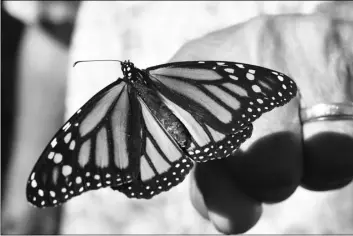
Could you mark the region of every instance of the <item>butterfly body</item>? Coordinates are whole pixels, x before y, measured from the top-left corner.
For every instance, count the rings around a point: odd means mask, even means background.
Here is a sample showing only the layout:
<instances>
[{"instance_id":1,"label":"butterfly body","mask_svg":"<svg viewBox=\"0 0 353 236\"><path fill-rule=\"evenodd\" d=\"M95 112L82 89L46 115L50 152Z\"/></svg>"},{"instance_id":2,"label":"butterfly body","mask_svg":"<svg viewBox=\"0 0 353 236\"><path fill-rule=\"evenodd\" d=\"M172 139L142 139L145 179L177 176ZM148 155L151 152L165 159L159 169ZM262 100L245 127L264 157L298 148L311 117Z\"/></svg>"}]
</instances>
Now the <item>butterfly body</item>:
<instances>
[{"instance_id":1,"label":"butterfly body","mask_svg":"<svg viewBox=\"0 0 353 236\"><path fill-rule=\"evenodd\" d=\"M192 168L195 162L201 162L228 157L237 150L242 143L251 136L253 128L252 124L261 114L286 103L296 95L296 87L294 82L282 73L251 65L232 62L200 61L171 63L140 70L129 61L121 62L124 77L115 81L99 92L77 111L57 133L45 149L33 169L27 183L27 198L29 202L38 207L55 206L85 192L104 187L110 187L123 193L129 197L148 199L179 184Z\"/></svg>"},{"instance_id":2,"label":"butterfly body","mask_svg":"<svg viewBox=\"0 0 353 236\"><path fill-rule=\"evenodd\" d=\"M134 89L138 95L138 99L140 99L148 108L153 116L159 123L163 128L182 149L187 149L190 142L188 142L190 139L190 135L187 130L183 124L165 104L161 98L156 91L157 91L153 84L150 80L147 72L134 67L133 63L129 62L124 62L122 68L125 80L127 81L127 86L131 88L128 89Z\"/></svg>"}]
</instances>

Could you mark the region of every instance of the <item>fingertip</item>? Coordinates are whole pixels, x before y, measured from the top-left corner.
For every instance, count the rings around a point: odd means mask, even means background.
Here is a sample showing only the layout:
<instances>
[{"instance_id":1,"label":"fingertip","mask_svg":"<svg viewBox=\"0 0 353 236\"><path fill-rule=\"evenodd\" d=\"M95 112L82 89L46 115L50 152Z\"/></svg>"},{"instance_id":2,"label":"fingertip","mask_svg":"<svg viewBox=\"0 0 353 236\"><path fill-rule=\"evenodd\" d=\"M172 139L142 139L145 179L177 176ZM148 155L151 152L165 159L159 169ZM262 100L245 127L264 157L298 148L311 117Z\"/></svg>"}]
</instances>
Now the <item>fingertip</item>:
<instances>
[{"instance_id":1,"label":"fingertip","mask_svg":"<svg viewBox=\"0 0 353 236\"><path fill-rule=\"evenodd\" d=\"M303 159L301 153L301 145L297 137L289 132L277 132L258 139L252 143L250 147L245 151L239 150L233 158L227 159L228 165L234 181L241 190L248 195L261 202L270 203L277 203L283 201L291 196L295 191L301 182L303 169Z\"/></svg>"},{"instance_id":2,"label":"fingertip","mask_svg":"<svg viewBox=\"0 0 353 236\"><path fill-rule=\"evenodd\" d=\"M237 234L246 232L256 224L260 218L262 213L262 207L261 203L243 193L235 184L224 166L225 162L219 161L213 161L213 163L206 163L196 166L193 176L195 178L192 193L193 204L203 217L206 217L213 223L217 230L225 234Z\"/></svg>"},{"instance_id":3,"label":"fingertip","mask_svg":"<svg viewBox=\"0 0 353 236\"><path fill-rule=\"evenodd\" d=\"M301 184L304 188L315 191L325 191L339 189L344 187L351 183L353 178L353 161L352 157L353 133L353 129L349 127L346 123L327 123L323 122L306 124L306 133L304 145L304 173ZM348 134L352 132L352 136Z\"/></svg>"},{"instance_id":4,"label":"fingertip","mask_svg":"<svg viewBox=\"0 0 353 236\"><path fill-rule=\"evenodd\" d=\"M262 207L261 205L252 209L247 209L249 210L249 214L239 214L232 216L224 216L224 215L213 212L209 212L210 218L211 220L217 230L222 233L227 235L232 234L241 234L245 233L251 229L253 227L254 227L259 220L262 214Z\"/></svg>"},{"instance_id":5,"label":"fingertip","mask_svg":"<svg viewBox=\"0 0 353 236\"><path fill-rule=\"evenodd\" d=\"M208 211L204 201L204 199L196 183L194 173L196 171L192 171L191 175L190 184L190 199L193 206L204 219L209 220Z\"/></svg>"}]
</instances>

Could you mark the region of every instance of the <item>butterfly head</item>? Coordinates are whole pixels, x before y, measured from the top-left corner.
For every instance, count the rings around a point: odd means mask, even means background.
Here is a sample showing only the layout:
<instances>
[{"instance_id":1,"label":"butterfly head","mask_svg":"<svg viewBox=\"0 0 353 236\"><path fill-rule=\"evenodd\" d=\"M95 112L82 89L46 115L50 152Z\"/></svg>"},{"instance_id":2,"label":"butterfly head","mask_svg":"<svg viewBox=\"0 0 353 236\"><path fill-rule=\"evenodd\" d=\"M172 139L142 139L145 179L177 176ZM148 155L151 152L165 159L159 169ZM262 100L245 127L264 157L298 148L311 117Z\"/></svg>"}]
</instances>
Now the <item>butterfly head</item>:
<instances>
[{"instance_id":1,"label":"butterfly head","mask_svg":"<svg viewBox=\"0 0 353 236\"><path fill-rule=\"evenodd\" d=\"M130 79L132 78L134 69L134 64L128 60L127 61L121 62L122 71L125 78Z\"/></svg>"}]
</instances>

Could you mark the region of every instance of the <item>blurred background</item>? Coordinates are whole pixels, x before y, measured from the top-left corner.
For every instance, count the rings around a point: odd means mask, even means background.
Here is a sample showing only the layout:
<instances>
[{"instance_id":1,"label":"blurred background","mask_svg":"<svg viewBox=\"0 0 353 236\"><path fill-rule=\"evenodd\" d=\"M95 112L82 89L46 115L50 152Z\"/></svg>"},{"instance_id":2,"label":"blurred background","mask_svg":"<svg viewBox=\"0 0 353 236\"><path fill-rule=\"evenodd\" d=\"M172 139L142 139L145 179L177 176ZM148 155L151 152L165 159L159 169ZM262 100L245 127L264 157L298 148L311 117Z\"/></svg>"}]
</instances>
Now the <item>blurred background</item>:
<instances>
[{"instance_id":1,"label":"blurred background","mask_svg":"<svg viewBox=\"0 0 353 236\"><path fill-rule=\"evenodd\" d=\"M105 189L85 194L61 207L39 210L27 204L25 196L25 185L30 171L48 141L66 119L97 91L121 75L120 68L113 64L96 64L72 69L71 64L77 60L100 59L130 59L140 68L166 63L184 43L211 32L246 21L256 16L266 14L291 14L296 13L311 14L315 12L348 20L353 20L352 4L347 2L314 1L304 2L277 1L255 2L141 2L135 1L115 2L47 1L1 1L1 44L2 48L1 81L2 114L1 193L1 234L36 234L107 233L118 234L141 233L196 233L205 234L218 233L210 223L197 214L190 202L188 192L188 179L174 189L149 201L128 199L120 193ZM302 204L305 208L314 206L306 204L305 197L289 202L284 203L282 207L267 210L261 220L249 233L353 233L353 191L351 185L343 191L317 196L312 216L294 216L295 220L289 218L280 220L282 211L290 211ZM320 217L322 212L314 210L324 208L329 212L336 203L342 208L339 214L335 211L332 228L320 227ZM97 27L104 33L97 34Z\"/></svg>"}]
</instances>

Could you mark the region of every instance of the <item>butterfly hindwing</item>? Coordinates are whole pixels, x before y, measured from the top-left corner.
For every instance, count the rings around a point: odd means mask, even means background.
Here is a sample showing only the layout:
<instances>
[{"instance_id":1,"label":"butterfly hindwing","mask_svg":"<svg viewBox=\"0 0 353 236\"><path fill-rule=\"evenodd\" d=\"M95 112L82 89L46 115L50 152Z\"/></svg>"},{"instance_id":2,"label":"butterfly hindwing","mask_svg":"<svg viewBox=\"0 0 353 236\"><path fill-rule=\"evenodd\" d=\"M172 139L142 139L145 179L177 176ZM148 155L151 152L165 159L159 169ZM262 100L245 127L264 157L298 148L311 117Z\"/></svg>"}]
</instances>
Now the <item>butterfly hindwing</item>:
<instances>
[{"instance_id":1,"label":"butterfly hindwing","mask_svg":"<svg viewBox=\"0 0 353 236\"><path fill-rule=\"evenodd\" d=\"M296 94L297 89L295 83L287 76L279 72L265 68L247 64L222 61L187 61L183 62L170 63L148 68L145 71L156 88L161 98L187 128L193 139L193 146L189 150L189 154L195 161L202 162L216 158L222 158L228 156L228 150L224 150L224 145L228 143L230 148L230 153L238 148L241 143L251 136L252 128L251 123L263 114L278 106L282 106L293 98ZM229 140L229 135L242 136L242 140L237 138ZM214 151L210 156L210 149ZM220 155L214 156L214 152Z\"/></svg>"},{"instance_id":2,"label":"butterfly hindwing","mask_svg":"<svg viewBox=\"0 0 353 236\"><path fill-rule=\"evenodd\" d=\"M219 159L225 158L230 156L233 152L239 148L241 144L251 137L252 132L254 128L250 122L249 124L238 131L227 135L219 141L212 141L208 144L202 147L198 147L194 150L188 151L188 155L196 162L205 162L210 160Z\"/></svg>"},{"instance_id":3,"label":"butterfly hindwing","mask_svg":"<svg viewBox=\"0 0 353 236\"><path fill-rule=\"evenodd\" d=\"M140 163L139 176L129 183L119 186L112 186L112 189L120 191L131 198L141 198L148 199L164 191L166 191L182 182L193 166L193 163L190 159L167 133L155 118L150 110L143 101L139 98L141 106L142 139L142 149Z\"/></svg>"}]
</instances>

